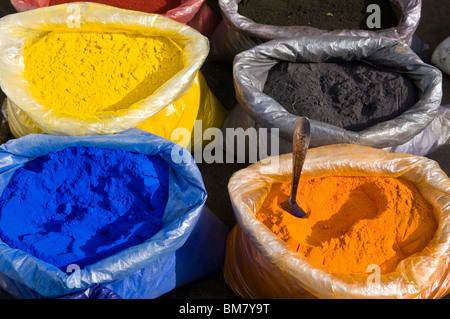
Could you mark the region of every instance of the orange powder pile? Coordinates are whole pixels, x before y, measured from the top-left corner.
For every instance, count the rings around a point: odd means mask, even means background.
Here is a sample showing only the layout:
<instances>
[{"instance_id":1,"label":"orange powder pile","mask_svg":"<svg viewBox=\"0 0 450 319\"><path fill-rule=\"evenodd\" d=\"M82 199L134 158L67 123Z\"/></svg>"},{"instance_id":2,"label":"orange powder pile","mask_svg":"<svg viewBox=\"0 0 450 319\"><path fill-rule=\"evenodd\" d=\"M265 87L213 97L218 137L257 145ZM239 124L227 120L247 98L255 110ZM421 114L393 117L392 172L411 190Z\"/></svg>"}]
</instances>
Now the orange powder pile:
<instances>
[{"instance_id":1,"label":"orange powder pile","mask_svg":"<svg viewBox=\"0 0 450 319\"><path fill-rule=\"evenodd\" d=\"M366 273L369 265L379 265L382 274L394 271L401 260L424 249L434 235L437 225L432 206L426 201L412 183L402 179L378 177L323 177L299 182L298 201L307 214L304 218L297 218L284 211L280 206L282 202L288 199L290 192L290 184L273 184L267 197L255 217L262 222L289 245L295 251L301 254L316 265L322 265L334 272L347 273Z\"/></svg>"}]
</instances>

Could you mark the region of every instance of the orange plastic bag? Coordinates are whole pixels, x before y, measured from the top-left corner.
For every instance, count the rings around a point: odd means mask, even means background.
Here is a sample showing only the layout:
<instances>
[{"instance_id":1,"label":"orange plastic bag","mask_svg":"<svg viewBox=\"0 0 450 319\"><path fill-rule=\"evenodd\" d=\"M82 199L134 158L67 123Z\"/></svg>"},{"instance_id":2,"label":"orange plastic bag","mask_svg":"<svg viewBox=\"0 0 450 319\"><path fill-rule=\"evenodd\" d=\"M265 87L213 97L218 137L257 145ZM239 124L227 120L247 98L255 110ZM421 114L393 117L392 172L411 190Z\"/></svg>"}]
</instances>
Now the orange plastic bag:
<instances>
[{"instance_id":1,"label":"orange plastic bag","mask_svg":"<svg viewBox=\"0 0 450 319\"><path fill-rule=\"evenodd\" d=\"M375 298L441 298L450 292L450 179L440 168L436 162L423 157L377 149L359 145L341 144L309 149L302 172L302 179L330 176L387 176L407 179L413 183L434 208L433 212L438 223L438 228L429 244L421 251L402 260L393 272L379 275L378 280L372 281L372 274L340 274L324 268L315 267L302 255L291 250L288 245L256 218L255 214L264 201L273 183L290 183L292 176L292 154L287 154L254 164L235 173L229 181L228 188L235 216L238 223L228 236L224 272L225 279L230 288L241 298L322 298L326 299Z\"/></svg>"}]
</instances>

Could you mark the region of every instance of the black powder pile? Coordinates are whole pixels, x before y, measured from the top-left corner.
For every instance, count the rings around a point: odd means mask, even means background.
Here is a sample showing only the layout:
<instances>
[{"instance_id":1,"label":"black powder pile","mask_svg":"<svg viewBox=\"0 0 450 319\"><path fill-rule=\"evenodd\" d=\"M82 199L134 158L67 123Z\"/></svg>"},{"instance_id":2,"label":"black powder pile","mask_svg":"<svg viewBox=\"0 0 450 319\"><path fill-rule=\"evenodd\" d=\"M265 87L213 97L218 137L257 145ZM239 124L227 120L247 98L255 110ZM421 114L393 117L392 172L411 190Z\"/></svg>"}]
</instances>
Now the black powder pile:
<instances>
[{"instance_id":1,"label":"black powder pile","mask_svg":"<svg viewBox=\"0 0 450 319\"><path fill-rule=\"evenodd\" d=\"M414 84L400 73L384 70L359 61L337 63L297 63L281 62L274 66L269 72L263 91L267 95L271 97L292 114L315 120L353 131L359 131L374 125L394 118L401 114L415 104L418 100L418 91Z\"/></svg>"},{"instance_id":2,"label":"black powder pile","mask_svg":"<svg viewBox=\"0 0 450 319\"><path fill-rule=\"evenodd\" d=\"M394 9L389 0L276 0L242 0L238 5L238 13L251 19L257 23L268 25L287 26L309 26L324 30L358 29L363 30L373 30L367 26L367 21L373 12L371 11L367 12L367 7L371 4L376 4L380 6L380 21L381 27L377 30L390 28L398 25L400 14L396 14Z\"/></svg>"}]
</instances>

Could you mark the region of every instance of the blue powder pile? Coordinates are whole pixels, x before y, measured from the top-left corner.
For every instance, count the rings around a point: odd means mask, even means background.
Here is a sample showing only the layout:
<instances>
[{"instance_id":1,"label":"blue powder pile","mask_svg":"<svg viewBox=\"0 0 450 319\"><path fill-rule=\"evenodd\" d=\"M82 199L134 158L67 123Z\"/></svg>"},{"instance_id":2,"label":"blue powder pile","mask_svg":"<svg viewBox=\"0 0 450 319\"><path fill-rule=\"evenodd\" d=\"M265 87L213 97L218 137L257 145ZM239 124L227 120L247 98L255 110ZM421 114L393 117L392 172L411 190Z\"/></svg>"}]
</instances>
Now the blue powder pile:
<instances>
[{"instance_id":1,"label":"blue powder pile","mask_svg":"<svg viewBox=\"0 0 450 319\"><path fill-rule=\"evenodd\" d=\"M168 164L158 157L122 151L92 147L71 147L33 160L17 170L0 198L0 237L11 247L20 249L65 271L68 265L75 264L81 268L131 246L141 243L151 237L162 228L162 215L168 199Z\"/></svg>"}]
</instances>

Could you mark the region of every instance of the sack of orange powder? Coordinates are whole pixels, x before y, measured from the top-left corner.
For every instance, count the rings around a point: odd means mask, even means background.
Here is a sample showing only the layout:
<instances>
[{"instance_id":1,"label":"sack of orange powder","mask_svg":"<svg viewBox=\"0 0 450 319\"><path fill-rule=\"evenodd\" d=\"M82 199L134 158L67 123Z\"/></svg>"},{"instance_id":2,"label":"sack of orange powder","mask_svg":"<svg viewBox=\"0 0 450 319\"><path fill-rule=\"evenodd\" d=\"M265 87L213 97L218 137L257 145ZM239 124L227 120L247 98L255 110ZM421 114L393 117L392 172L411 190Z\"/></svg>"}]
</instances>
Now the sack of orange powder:
<instances>
[{"instance_id":1,"label":"sack of orange powder","mask_svg":"<svg viewBox=\"0 0 450 319\"><path fill-rule=\"evenodd\" d=\"M332 177L357 177L392 178L414 186L428 204L429 216L434 216L435 222L432 227L430 222L423 227L416 227L414 234L408 234L408 242L400 249L410 254L389 271L376 272L376 268L360 272L338 271L327 265L314 263L311 257L294 250L291 242L285 240L257 217L272 189L281 183L290 184L292 177L292 153L266 159L237 172L230 179L228 188L237 224L228 235L224 271L225 281L237 295L243 298L334 298L338 299L359 298L441 298L450 292L450 269L449 265L450 241L450 180L434 161L423 157L349 144L341 144L309 149L299 182ZM323 220L315 224L315 230L326 229L333 231L340 227L340 221L352 219L348 215L330 220ZM332 205L332 191L322 188L317 194L328 207ZM404 223L388 235L405 236L400 230L406 227L406 233L413 230L409 223ZM346 212L361 213L366 205L352 206L348 202ZM358 200L365 196L369 202L376 192L364 194L364 189L358 189ZM290 226L287 222L284 226L277 224L279 233L286 233ZM416 244L425 246L413 254L410 248ZM308 201L302 195L300 187L299 194L299 206ZM341 262L356 263L350 254L345 261L345 255ZM349 240L338 235L334 242ZM345 189L341 185L335 195L341 194ZM369 222L377 217L369 216L363 222ZM333 239L322 245L331 247ZM362 245L363 239L359 238L354 243ZM359 247L363 252L373 246ZM379 200L373 202L383 205L382 195ZM405 219L411 222L412 217L405 214ZM427 226L434 231L425 234ZM312 218L312 210L304 217ZM275 223L275 214L269 223ZM363 237L373 231L361 233ZM427 235L428 243L422 240ZM311 193L303 195L312 198ZM346 209L341 207L341 213ZM306 240L313 241L315 237ZM310 243L311 247L317 244Z\"/></svg>"},{"instance_id":2,"label":"sack of orange powder","mask_svg":"<svg viewBox=\"0 0 450 319\"><path fill-rule=\"evenodd\" d=\"M226 111L211 91L201 73L200 69L209 52L209 40L193 28L159 15L121 9L96 3L81 2L71 4L46 7L6 16L0 23L0 84L7 97L3 109L7 115L12 133L16 138L31 133L44 133L58 135L85 135L112 134L136 127L140 128L188 147L190 140L179 141L179 137L172 138L172 132L177 128L184 128L193 133L195 120L202 120L204 131L209 127L221 127ZM150 38L165 39L180 57L173 75L168 77L166 69L173 66L172 60L162 60L159 73L168 78L152 92L132 101L128 98L133 92L149 85L143 82L124 96L120 103L125 102L120 108L103 110L79 114L68 108L61 109L62 101L58 99L44 105L38 97L26 77L26 50L47 36L56 33L69 35L90 33L99 34L106 33L122 35L143 39ZM62 82L55 81L43 88L48 93L55 90L55 82L62 89L70 90ZM100 89L93 93L107 94L117 88L116 76L112 85L104 88L107 92ZM117 40L112 37L104 46L108 48ZM81 58L76 68L81 70L82 64ZM87 105L93 105L91 94ZM89 61L94 69L102 65L95 65ZM113 63L116 58L103 62ZM141 58L140 62L145 63L148 59ZM96 47L92 42L87 46ZM145 68L140 65L138 72ZM45 48L41 51L49 55ZM99 79L93 84L102 83ZM60 75L65 72L53 72ZM130 60L127 55L125 63ZM45 77L51 73L46 71ZM77 48L76 43L71 49ZM152 75L147 78L157 78ZM59 56L66 57L67 53Z\"/></svg>"}]
</instances>

